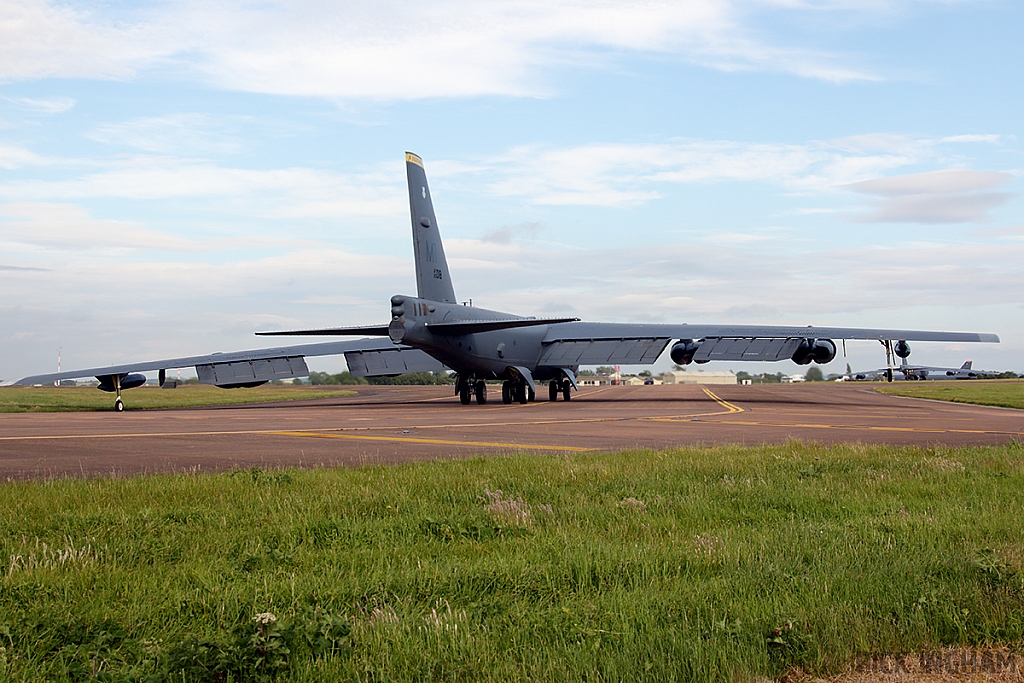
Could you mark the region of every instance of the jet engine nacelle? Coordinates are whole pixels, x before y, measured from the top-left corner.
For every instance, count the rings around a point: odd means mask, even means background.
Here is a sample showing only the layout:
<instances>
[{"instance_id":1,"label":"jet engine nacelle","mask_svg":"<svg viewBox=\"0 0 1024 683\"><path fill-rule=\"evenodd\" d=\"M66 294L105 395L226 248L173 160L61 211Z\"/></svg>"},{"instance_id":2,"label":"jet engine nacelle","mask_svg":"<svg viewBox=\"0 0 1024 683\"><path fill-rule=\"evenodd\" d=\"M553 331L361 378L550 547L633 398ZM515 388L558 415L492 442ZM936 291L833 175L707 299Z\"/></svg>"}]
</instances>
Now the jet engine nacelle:
<instances>
[{"instance_id":1,"label":"jet engine nacelle","mask_svg":"<svg viewBox=\"0 0 1024 683\"><path fill-rule=\"evenodd\" d=\"M900 340L895 344L893 349L895 354L901 359L909 357L911 350L910 345L904 340Z\"/></svg>"},{"instance_id":2,"label":"jet engine nacelle","mask_svg":"<svg viewBox=\"0 0 1024 683\"><path fill-rule=\"evenodd\" d=\"M813 362L819 364L826 364L834 359L837 351L836 346L832 340L828 339L805 339L793 354L792 361L799 365L807 365Z\"/></svg>"},{"instance_id":3,"label":"jet engine nacelle","mask_svg":"<svg viewBox=\"0 0 1024 683\"><path fill-rule=\"evenodd\" d=\"M133 373L120 376L120 388L123 390L138 387L144 385L147 381L146 376L141 373ZM110 392L115 392L117 389L114 383L114 375L106 375L98 378L100 382L97 388L103 391Z\"/></svg>"},{"instance_id":4,"label":"jet engine nacelle","mask_svg":"<svg viewBox=\"0 0 1024 683\"><path fill-rule=\"evenodd\" d=\"M670 351L670 356L673 362L679 365L687 365L692 362L695 354L701 345L701 342L688 339L684 339L673 345Z\"/></svg>"}]
</instances>

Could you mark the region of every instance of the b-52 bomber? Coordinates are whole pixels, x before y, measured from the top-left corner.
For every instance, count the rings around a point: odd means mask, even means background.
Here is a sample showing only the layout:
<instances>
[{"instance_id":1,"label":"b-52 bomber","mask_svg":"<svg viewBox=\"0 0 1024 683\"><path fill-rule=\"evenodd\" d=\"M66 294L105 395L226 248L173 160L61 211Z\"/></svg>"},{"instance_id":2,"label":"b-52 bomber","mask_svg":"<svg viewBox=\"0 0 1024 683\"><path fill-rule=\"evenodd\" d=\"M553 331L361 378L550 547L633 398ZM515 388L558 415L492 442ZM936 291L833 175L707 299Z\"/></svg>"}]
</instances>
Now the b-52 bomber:
<instances>
[{"instance_id":1,"label":"b-52 bomber","mask_svg":"<svg viewBox=\"0 0 1024 683\"><path fill-rule=\"evenodd\" d=\"M308 376L305 357L344 354L353 376L390 376L408 372L449 370L455 373L455 392L462 404L487 402L487 380L502 380L502 403L526 403L535 398L538 383L547 382L550 400L569 400L577 386L576 373L580 365L654 363L668 347L672 361L681 365L714 361L793 361L800 365L829 363L837 354L836 340L879 340L891 361L894 353L910 355L908 341L967 342L999 342L995 334L804 326L595 323L572 317L541 318L520 316L461 304L456 299L421 157L407 152L406 161L417 288L417 296L398 294L390 298L390 322L372 326L257 332L266 336L356 336L364 338L150 361L27 377L13 383L21 385L49 384L64 379L96 376L100 389L116 393L115 410L124 410L121 391L146 383L145 371L156 371L162 386L168 369L194 366L201 383L227 388L256 386L272 380Z\"/></svg>"},{"instance_id":2,"label":"b-52 bomber","mask_svg":"<svg viewBox=\"0 0 1024 683\"><path fill-rule=\"evenodd\" d=\"M895 371L902 374L905 380L952 379L980 379L996 377L1000 372L973 369L973 361L967 360L958 368L953 368L933 366L910 365L905 357L899 366L858 373L853 374L853 379L860 380L880 377L892 383Z\"/></svg>"}]
</instances>

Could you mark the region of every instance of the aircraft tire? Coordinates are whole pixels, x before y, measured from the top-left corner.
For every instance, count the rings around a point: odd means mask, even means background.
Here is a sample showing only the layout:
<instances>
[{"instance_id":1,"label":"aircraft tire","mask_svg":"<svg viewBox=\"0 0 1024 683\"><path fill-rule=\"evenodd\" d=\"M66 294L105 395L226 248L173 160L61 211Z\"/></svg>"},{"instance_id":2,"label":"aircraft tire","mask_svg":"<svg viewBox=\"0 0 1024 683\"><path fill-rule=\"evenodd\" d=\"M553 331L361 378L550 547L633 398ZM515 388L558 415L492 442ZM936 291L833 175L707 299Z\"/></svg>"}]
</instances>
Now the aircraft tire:
<instances>
[{"instance_id":1,"label":"aircraft tire","mask_svg":"<svg viewBox=\"0 0 1024 683\"><path fill-rule=\"evenodd\" d=\"M528 395L528 385L524 382L519 382L516 388L517 399L520 404L524 404L528 403L529 396Z\"/></svg>"},{"instance_id":2,"label":"aircraft tire","mask_svg":"<svg viewBox=\"0 0 1024 683\"><path fill-rule=\"evenodd\" d=\"M535 402L536 398L536 393L534 388L527 386L527 394L528 402Z\"/></svg>"},{"instance_id":3,"label":"aircraft tire","mask_svg":"<svg viewBox=\"0 0 1024 683\"><path fill-rule=\"evenodd\" d=\"M468 405L471 401L471 386L467 383L463 383L460 389L459 396L461 405Z\"/></svg>"},{"instance_id":4,"label":"aircraft tire","mask_svg":"<svg viewBox=\"0 0 1024 683\"><path fill-rule=\"evenodd\" d=\"M482 405L486 404L487 400L487 387L485 382L481 380L476 383L475 390L475 395L477 404Z\"/></svg>"},{"instance_id":5,"label":"aircraft tire","mask_svg":"<svg viewBox=\"0 0 1024 683\"><path fill-rule=\"evenodd\" d=\"M511 383L505 380L502 385L502 400L503 404L511 404L513 400L513 391Z\"/></svg>"},{"instance_id":6,"label":"aircraft tire","mask_svg":"<svg viewBox=\"0 0 1024 683\"><path fill-rule=\"evenodd\" d=\"M115 402L114 408L116 412L122 412L126 409L123 402L119 397Z\"/></svg>"},{"instance_id":7,"label":"aircraft tire","mask_svg":"<svg viewBox=\"0 0 1024 683\"><path fill-rule=\"evenodd\" d=\"M554 380L549 383L549 401L553 402L557 401L559 390L558 382Z\"/></svg>"},{"instance_id":8,"label":"aircraft tire","mask_svg":"<svg viewBox=\"0 0 1024 683\"><path fill-rule=\"evenodd\" d=\"M562 385L562 392L564 401L571 401L571 382L565 381Z\"/></svg>"}]
</instances>

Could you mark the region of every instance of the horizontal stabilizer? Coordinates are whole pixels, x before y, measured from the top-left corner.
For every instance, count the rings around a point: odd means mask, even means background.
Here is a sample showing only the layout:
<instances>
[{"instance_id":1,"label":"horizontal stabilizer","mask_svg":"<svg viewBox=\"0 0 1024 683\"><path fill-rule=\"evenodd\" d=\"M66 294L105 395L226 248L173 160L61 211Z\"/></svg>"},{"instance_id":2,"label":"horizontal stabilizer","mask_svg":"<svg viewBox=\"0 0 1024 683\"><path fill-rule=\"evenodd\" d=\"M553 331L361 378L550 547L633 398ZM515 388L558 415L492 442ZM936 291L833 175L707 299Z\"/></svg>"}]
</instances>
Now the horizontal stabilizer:
<instances>
[{"instance_id":1,"label":"horizontal stabilizer","mask_svg":"<svg viewBox=\"0 0 1024 683\"><path fill-rule=\"evenodd\" d=\"M322 328L306 330L274 331L264 331L254 333L258 336L345 336L349 335L354 336L388 336L388 325L376 325L372 326L362 326L338 328Z\"/></svg>"},{"instance_id":2,"label":"horizontal stabilizer","mask_svg":"<svg viewBox=\"0 0 1024 683\"><path fill-rule=\"evenodd\" d=\"M434 323L427 323L426 326L429 330L443 334L471 334L499 330L571 322L577 322L579 318L549 318L545 319L531 318L515 318L511 319L491 320L475 320Z\"/></svg>"}]
</instances>

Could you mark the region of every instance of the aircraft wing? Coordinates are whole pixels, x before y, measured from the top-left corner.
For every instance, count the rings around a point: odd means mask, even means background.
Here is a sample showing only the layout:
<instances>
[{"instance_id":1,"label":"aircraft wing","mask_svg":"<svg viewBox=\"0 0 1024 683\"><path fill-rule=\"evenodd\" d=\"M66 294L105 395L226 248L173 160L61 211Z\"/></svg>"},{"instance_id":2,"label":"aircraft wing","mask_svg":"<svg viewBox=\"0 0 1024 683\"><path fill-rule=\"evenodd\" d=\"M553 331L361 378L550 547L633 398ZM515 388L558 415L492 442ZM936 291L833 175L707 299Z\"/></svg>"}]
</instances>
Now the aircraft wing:
<instances>
[{"instance_id":1,"label":"aircraft wing","mask_svg":"<svg viewBox=\"0 0 1024 683\"><path fill-rule=\"evenodd\" d=\"M692 357L694 361L725 360L771 361L791 359L805 340L847 340L970 342L998 343L999 337L993 334L930 331L798 326L599 323L572 322L551 325L544 340L542 364L588 364L614 362L622 364L652 364L672 340L703 340Z\"/></svg>"},{"instance_id":2,"label":"aircraft wing","mask_svg":"<svg viewBox=\"0 0 1024 683\"><path fill-rule=\"evenodd\" d=\"M309 375L304 357L345 354L351 373L357 376L375 376L400 374L406 372L438 371L445 369L443 365L422 351L403 345L396 345L388 339L362 339L358 340L306 344L166 359L76 370L31 376L8 383L8 385L48 385L63 379L110 376L195 366L201 383L229 387Z\"/></svg>"}]
</instances>

